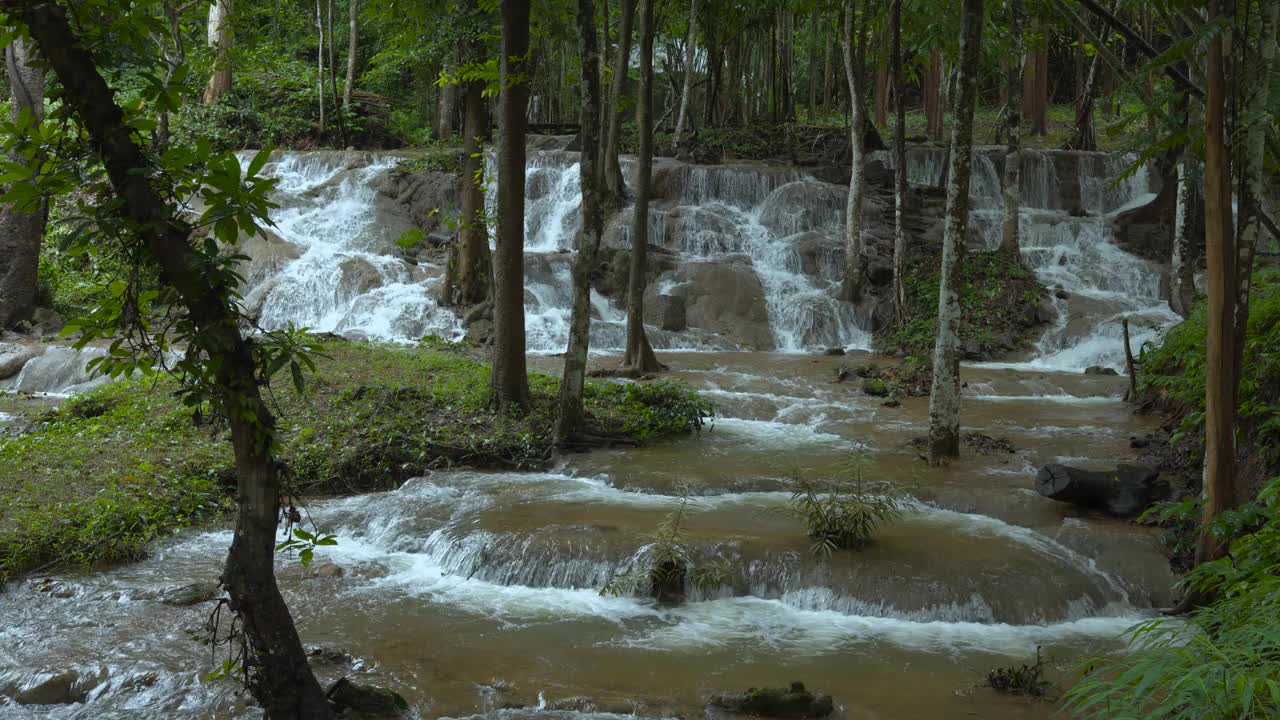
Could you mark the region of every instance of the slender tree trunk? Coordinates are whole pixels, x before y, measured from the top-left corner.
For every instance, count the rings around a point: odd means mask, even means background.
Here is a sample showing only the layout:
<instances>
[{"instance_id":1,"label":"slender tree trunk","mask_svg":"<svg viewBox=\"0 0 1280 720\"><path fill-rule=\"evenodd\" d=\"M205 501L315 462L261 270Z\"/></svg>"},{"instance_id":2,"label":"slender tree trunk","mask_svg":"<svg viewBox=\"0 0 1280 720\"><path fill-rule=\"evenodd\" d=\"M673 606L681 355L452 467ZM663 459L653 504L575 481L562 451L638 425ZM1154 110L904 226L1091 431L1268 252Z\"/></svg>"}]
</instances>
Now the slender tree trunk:
<instances>
[{"instance_id":1,"label":"slender tree trunk","mask_svg":"<svg viewBox=\"0 0 1280 720\"><path fill-rule=\"evenodd\" d=\"M529 63L527 59L529 50L530 4L524 0L501 0L502 33L499 63L501 90L498 97L500 132L498 146L497 231L494 255L494 341L492 375L492 406L499 410L513 407L525 412L530 404L526 359L524 304L524 204Z\"/></svg>"},{"instance_id":2,"label":"slender tree trunk","mask_svg":"<svg viewBox=\"0 0 1280 720\"><path fill-rule=\"evenodd\" d=\"M866 23L865 17L858 19L854 0L845 0L844 27L844 66L851 100L850 131L851 174L846 209L845 268L841 293L842 299L849 302L858 302L861 298L863 282L862 261L863 244L861 234L864 153L862 132L864 105L862 101L861 83L862 71L857 65L861 55L855 23Z\"/></svg>"},{"instance_id":3,"label":"slender tree trunk","mask_svg":"<svg viewBox=\"0 0 1280 720\"><path fill-rule=\"evenodd\" d=\"M326 131L326 111L324 93L325 34L321 8L321 0L316 0L316 24L319 41L317 53L318 106L319 116L319 133L322 137Z\"/></svg>"},{"instance_id":4,"label":"slender tree trunk","mask_svg":"<svg viewBox=\"0 0 1280 720\"><path fill-rule=\"evenodd\" d=\"M1043 46L1043 38L1039 47L1025 50L1024 57L1023 111L1030 121L1032 135L1047 135L1047 52ZM1038 18L1035 23L1037 30L1042 26Z\"/></svg>"},{"instance_id":5,"label":"slender tree trunk","mask_svg":"<svg viewBox=\"0 0 1280 720\"><path fill-rule=\"evenodd\" d=\"M874 122L877 127L884 128L888 126L889 71L884 67L879 67L876 73L874 88Z\"/></svg>"},{"instance_id":6,"label":"slender tree trunk","mask_svg":"<svg viewBox=\"0 0 1280 720\"><path fill-rule=\"evenodd\" d=\"M942 57L941 50L935 47L930 52L929 60L925 82L925 104L927 131L928 136L935 140L941 140L943 129L943 110L941 89L942 83Z\"/></svg>"},{"instance_id":7,"label":"slender tree trunk","mask_svg":"<svg viewBox=\"0 0 1280 720\"><path fill-rule=\"evenodd\" d=\"M207 38L208 44L214 55L214 67L204 93L204 103L211 104L216 102L232 89L232 64L230 53L233 43L232 13L233 9L232 0L212 0L209 10Z\"/></svg>"},{"instance_id":8,"label":"slender tree trunk","mask_svg":"<svg viewBox=\"0 0 1280 720\"><path fill-rule=\"evenodd\" d=\"M895 104L894 154L895 158L895 236L893 253L895 314L898 327L904 326L909 319L905 288L906 266L906 252L905 205L908 191L906 145L906 111L904 99L903 52L901 38L901 14L903 0L893 0L891 11L892 37L891 59Z\"/></svg>"},{"instance_id":9,"label":"slender tree trunk","mask_svg":"<svg viewBox=\"0 0 1280 720\"><path fill-rule=\"evenodd\" d=\"M1195 262L1194 252L1195 244L1192 239L1193 221L1200 176L1200 162L1191 148L1184 148L1177 169L1177 196L1175 212L1175 224L1171 262L1169 303L1172 310L1185 318L1190 314L1195 298L1194 278ZM1196 99L1191 99L1190 103L1198 103Z\"/></svg>"},{"instance_id":10,"label":"slender tree trunk","mask_svg":"<svg viewBox=\"0 0 1280 720\"><path fill-rule=\"evenodd\" d=\"M1078 100L1075 130L1072 139L1067 142L1067 149L1082 151L1096 151L1097 147L1093 118L1094 114L1094 100L1101 64L1102 51L1098 50L1092 58L1083 91Z\"/></svg>"},{"instance_id":11,"label":"slender tree trunk","mask_svg":"<svg viewBox=\"0 0 1280 720\"><path fill-rule=\"evenodd\" d=\"M680 97L678 117L674 135L674 143L678 153L684 149L686 141L685 135L688 127L689 112L693 83L696 40L696 22L697 0L690 0L684 63L684 74L683 85Z\"/></svg>"},{"instance_id":12,"label":"slender tree trunk","mask_svg":"<svg viewBox=\"0 0 1280 720\"><path fill-rule=\"evenodd\" d=\"M172 82L178 68L184 64L186 56L179 10L174 4L174 0L163 0L162 7L173 44L172 54L166 54L166 85ZM157 134L160 150L167 148L170 140L170 111L166 108L161 108Z\"/></svg>"},{"instance_id":13,"label":"slender tree trunk","mask_svg":"<svg viewBox=\"0 0 1280 720\"><path fill-rule=\"evenodd\" d=\"M446 304L458 307L467 307L486 302L492 298L493 282L493 266L489 248L484 202L483 154L482 141L487 132L487 123L483 95L484 81L470 81L463 84L462 91L464 102L464 164L462 178L461 207L462 218L456 260L450 270L450 286L453 292L445 300Z\"/></svg>"},{"instance_id":14,"label":"slender tree trunk","mask_svg":"<svg viewBox=\"0 0 1280 720\"><path fill-rule=\"evenodd\" d=\"M328 0L327 7L326 27L329 40L328 45L328 52L330 89L334 112L333 115L339 131L339 136L343 145L347 145L347 135L340 100L337 77L336 45L333 21L335 10L334 0Z\"/></svg>"},{"instance_id":15,"label":"slender tree trunk","mask_svg":"<svg viewBox=\"0 0 1280 720\"><path fill-rule=\"evenodd\" d=\"M438 88L437 103L437 111L434 132L434 140L450 140L454 134L458 86L451 84L446 84ZM445 72L452 74L456 69L456 62L451 54L445 66ZM529 93L526 86L525 94Z\"/></svg>"},{"instance_id":16,"label":"slender tree trunk","mask_svg":"<svg viewBox=\"0 0 1280 720\"><path fill-rule=\"evenodd\" d=\"M349 0L349 38L346 76L342 98L343 108L350 108L352 95L354 89L358 62L359 28L359 0Z\"/></svg>"},{"instance_id":17,"label":"slender tree trunk","mask_svg":"<svg viewBox=\"0 0 1280 720\"><path fill-rule=\"evenodd\" d=\"M619 160L622 127L625 111L622 105L622 98L625 92L631 49L632 26L634 21L636 0L620 0L619 6L620 16L618 36L618 48L613 69L613 80L608 99L610 116L606 149L603 161L603 170L607 193L606 198L607 205L620 206L626 196L626 187Z\"/></svg>"},{"instance_id":18,"label":"slender tree trunk","mask_svg":"<svg viewBox=\"0 0 1280 720\"><path fill-rule=\"evenodd\" d=\"M140 250L155 260L164 280L174 288L203 351L220 360L214 375L214 394L230 427L237 474L239 506L238 520L222 578L251 647L251 690L270 718L328 718L332 714L310 667L290 614L273 575L275 535L280 510L278 465L270 453L274 419L260 392L251 343L241 335L236 317L229 310L226 286L217 282L221 275L204 271L206 263L191 245L192 227L183 221L179 207L165 202L152 184L158 172L134 141L135 131L124 122L123 112L85 47L73 33L64 10L53 3L0 2L9 19L24 24L64 89L64 102L80 117L120 204L113 210L119 220L135 228Z\"/></svg>"},{"instance_id":19,"label":"slender tree trunk","mask_svg":"<svg viewBox=\"0 0 1280 720\"><path fill-rule=\"evenodd\" d=\"M1021 92L1023 83L1021 61L1023 57L1022 14L1022 0L1007 0L1010 20L1010 31L1014 45L1013 55L1014 61L1009 63L1005 86L1008 97L1006 104L1005 131L1008 144L1005 161L1003 184L1004 207L1001 248L1021 260L1019 231L1020 219L1022 154L1021 149Z\"/></svg>"},{"instance_id":20,"label":"slender tree trunk","mask_svg":"<svg viewBox=\"0 0 1280 720\"><path fill-rule=\"evenodd\" d=\"M646 270L648 242L649 191L651 183L653 148L653 46L655 33L654 12L654 0L640 0L640 83L636 108L636 119L639 132L639 147L635 185L635 199L631 240L631 258L629 280L626 351L622 365L636 372L654 372L666 369L657 359L648 341L643 320L643 302L646 285Z\"/></svg>"},{"instance_id":21,"label":"slender tree trunk","mask_svg":"<svg viewBox=\"0 0 1280 720\"><path fill-rule=\"evenodd\" d=\"M823 84L822 105L824 114L831 114L835 109L833 102L833 84L834 74L832 70L833 42L833 33L829 28L825 35L822 80Z\"/></svg>"},{"instance_id":22,"label":"slender tree trunk","mask_svg":"<svg viewBox=\"0 0 1280 720\"><path fill-rule=\"evenodd\" d=\"M1201 532L1196 555L1197 564L1220 558L1224 549L1211 528L1221 513L1236 506L1240 500L1235 491L1234 401L1236 377L1232 366L1235 349L1233 340L1236 260L1232 223L1230 162L1224 136L1227 97L1224 76L1222 38L1219 33L1210 40L1206 63L1205 138L1205 239L1208 286L1208 303L1206 355L1206 381L1204 497L1205 501ZM1222 15L1221 0L1211 0L1208 19L1212 23Z\"/></svg>"},{"instance_id":23,"label":"slender tree trunk","mask_svg":"<svg viewBox=\"0 0 1280 720\"><path fill-rule=\"evenodd\" d=\"M933 362L933 380L930 401L930 425L928 459L931 465L940 465L947 457L959 457L959 421L959 338L962 319L960 303L969 211L970 170L972 158L972 131L976 94L976 77L983 16L983 0L963 0L958 89L951 143L951 155L944 232L942 264L939 286L938 330Z\"/></svg>"},{"instance_id":24,"label":"slender tree trunk","mask_svg":"<svg viewBox=\"0 0 1280 720\"><path fill-rule=\"evenodd\" d=\"M794 72L794 15L790 9L783 8L780 26L781 74L781 94L782 110L781 119L787 122L794 122L796 118L793 82Z\"/></svg>"},{"instance_id":25,"label":"slender tree trunk","mask_svg":"<svg viewBox=\"0 0 1280 720\"><path fill-rule=\"evenodd\" d=\"M585 431L585 415L583 409L583 395L588 354L591 316L590 279L597 262L597 251L603 231L604 219L598 150L599 146L601 93L600 80L600 59L594 32L595 12L593 0L578 0L577 16L582 79L581 86L581 138L580 183L582 194L582 230L578 239L578 252L573 271L573 293L569 338L560 391L559 413L555 433L556 441L562 442Z\"/></svg>"},{"instance_id":26,"label":"slender tree trunk","mask_svg":"<svg viewBox=\"0 0 1280 720\"><path fill-rule=\"evenodd\" d=\"M816 116L817 100L817 46L812 37L809 37L807 42L809 50L807 69L807 87L808 95L806 121L812 125Z\"/></svg>"},{"instance_id":27,"label":"slender tree trunk","mask_svg":"<svg viewBox=\"0 0 1280 720\"><path fill-rule=\"evenodd\" d=\"M9 328L32 317L35 308L40 250L46 224L46 208L42 202L38 208L20 209L13 205L0 205L0 329ZM45 74L43 65L35 56L36 44L16 36L5 49L5 65L11 95L10 120L16 123L21 113L27 110L37 126L44 116ZM15 153L8 158L12 163L23 164L29 161L20 153Z\"/></svg>"}]
</instances>

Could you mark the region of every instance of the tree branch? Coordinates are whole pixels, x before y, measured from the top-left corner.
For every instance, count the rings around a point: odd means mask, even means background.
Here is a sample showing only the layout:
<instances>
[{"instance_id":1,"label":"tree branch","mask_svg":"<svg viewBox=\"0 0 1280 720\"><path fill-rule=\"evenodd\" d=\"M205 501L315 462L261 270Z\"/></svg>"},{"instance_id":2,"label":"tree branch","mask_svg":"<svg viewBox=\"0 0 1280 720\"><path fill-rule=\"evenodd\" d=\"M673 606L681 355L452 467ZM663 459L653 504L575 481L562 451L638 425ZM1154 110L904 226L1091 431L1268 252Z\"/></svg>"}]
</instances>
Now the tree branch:
<instances>
[{"instance_id":1,"label":"tree branch","mask_svg":"<svg viewBox=\"0 0 1280 720\"><path fill-rule=\"evenodd\" d=\"M1153 59L1159 56L1159 52L1152 46L1138 33L1117 18L1094 0L1077 0L1081 5L1125 37L1127 41L1148 57ZM1197 96L1203 97L1204 93L1184 74L1171 64L1166 64L1163 71L1181 88Z\"/></svg>"}]
</instances>

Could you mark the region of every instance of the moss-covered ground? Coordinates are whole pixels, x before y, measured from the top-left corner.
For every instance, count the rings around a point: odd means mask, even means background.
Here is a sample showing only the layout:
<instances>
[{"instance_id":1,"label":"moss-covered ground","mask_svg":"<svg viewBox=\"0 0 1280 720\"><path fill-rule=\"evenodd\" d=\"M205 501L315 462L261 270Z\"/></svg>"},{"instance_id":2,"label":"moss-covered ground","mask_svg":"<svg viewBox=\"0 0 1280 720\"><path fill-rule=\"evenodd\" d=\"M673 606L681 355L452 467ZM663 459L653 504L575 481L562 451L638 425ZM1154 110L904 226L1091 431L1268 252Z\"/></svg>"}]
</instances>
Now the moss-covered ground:
<instances>
[{"instance_id":1,"label":"moss-covered ground","mask_svg":"<svg viewBox=\"0 0 1280 720\"><path fill-rule=\"evenodd\" d=\"M192 524L214 520L232 507L235 482L232 456L224 424L201 422L175 398L176 381L165 376L121 381L70 401L38 417L26 433L0 438L0 580L50 564L111 562L136 556L150 540ZM440 343L411 347L327 340L303 396L286 379L274 384L270 397L279 418L282 458L291 470L291 491L305 496L387 489L429 469L456 465L532 469L544 466L550 458L559 379L536 373L530 375L532 410L525 415L495 414L488 410L489 367L467 348ZM713 408L684 384L593 382L586 387L586 407L593 430L642 442L662 436L695 432ZM7 406L32 412L37 405L9 396Z\"/></svg>"}]
</instances>

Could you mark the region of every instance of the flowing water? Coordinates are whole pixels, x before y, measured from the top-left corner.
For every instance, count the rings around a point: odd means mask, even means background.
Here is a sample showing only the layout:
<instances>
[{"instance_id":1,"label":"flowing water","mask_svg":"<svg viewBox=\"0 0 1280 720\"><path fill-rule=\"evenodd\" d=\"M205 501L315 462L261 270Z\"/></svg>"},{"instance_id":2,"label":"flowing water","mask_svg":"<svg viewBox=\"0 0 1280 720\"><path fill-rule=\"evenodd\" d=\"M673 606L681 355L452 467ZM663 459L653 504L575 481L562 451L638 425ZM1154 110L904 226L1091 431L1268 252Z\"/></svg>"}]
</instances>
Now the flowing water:
<instances>
[{"instance_id":1,"label":"flowing water","mask_svg":"<svg viewBox=\"0 0 1280 720\"><path fill-rule=\"evenodd\" d=\"M1062 317L1026 363L965 367L964 429L1009 438L1017 452L985 455L972 450L942 471L925 468L908 442L927 433L927 398L909 398L893 409L832 378L838 366L867 360L790 352L722 352L740 343L708 332L654 333L665 354L674 374L717 402L718 420L700 435L644 447L577 455L542 473L443 471L409 481L396 491L312 502L310 514L340 541L317 556L346 570L341 577L310 577L293 558L279 557L278 575L306 644L350 652L362 676L402 692L422 717L488 714L518 717L503 705L530 706L540 718L569 717L556 701L588 695L598 708L657 716L696 716L709 693L800 680L833 693L848 718L1045 718L1052 709L975 688L990 667L1029 662L1041 646L1058 679L1081 657L1122 650L1121 632L1169 602L1172 578L1153 532L1043 499L1031 489L1036 468L1049 461L1104 468L1130 456L1128 438L1152 426L1120 400L1124 379L1080 374L1084 365L1117 363L1113 331L1098 319L1135 312L1165 323L1157 271L1110 244L1109 215L1150 190L1139 177L1125 188L1093 179L1115 170L1091 164L1081 185L1092 213L1082 216L1064 210L1054 158L1027 154L1023 254L1047 283L1063 285ZM178 535L141 562L104 571L60 574L57 593L21 582L0 597L0 718L247 718L259 715L231 685L198 681L209 668L208 649L196 642L210 607L173 608L154 601L155 590L217 578L231 533L217 528ZM283 180L275 236L258 247L247 296L265 327L293 324L395 340L460 331L456 318L433 304L440 268L403 259L393 247L405 221L369 186L393 161L376 155L282 155L271 167ZM654 243L678 254L677 270L659 280L658 296L678 291L680 266L715 260L758 276L772 345L782 351L867 344L859 316L829 295L838 276L843 199L837 188L790 168L667 166L654 220ZM836 473L855 451L870 458L869 474L909 484L914 508L861 551L816 558L798 521L766 510L786 500L783 479L794 473ZM527 306L531 350L547 354L563 350L577 195L572 155L551 151L530 160ZM683 535L696 564L722 560L732 569L719 587L696 590L680 608L599 593L610 577L627 569L690 481L699 486ZM13 388L66 394L86 387L68 351L53 348L8 383ZM990 245L1000 189L995 163L976 162L974 245ZM621 311L607 298L594 296L596 344L604 352L621 345ZM21 691L53 686L80 704L46 706L5 704ZM933 154L912 159L912 182L930 184L943 167ZM318 672L330 680L349 667L329 665ZM558 360L544 355L533 363L554 372Z\"/></svg>"}]
</instances>

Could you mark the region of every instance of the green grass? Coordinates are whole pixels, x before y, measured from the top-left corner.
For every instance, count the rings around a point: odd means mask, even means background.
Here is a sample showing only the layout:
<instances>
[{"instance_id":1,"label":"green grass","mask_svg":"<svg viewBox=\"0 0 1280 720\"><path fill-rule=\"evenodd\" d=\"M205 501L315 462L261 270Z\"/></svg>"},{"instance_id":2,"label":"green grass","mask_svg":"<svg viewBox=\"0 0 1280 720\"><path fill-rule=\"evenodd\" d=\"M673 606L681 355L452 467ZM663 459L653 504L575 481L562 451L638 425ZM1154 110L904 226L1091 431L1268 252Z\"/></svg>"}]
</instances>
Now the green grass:
<instances>
[{"instance_id":1,"label":"green grass","mask_svg":"<svg viewBox=\"0 0 1280 720\"><path fill-rule=\"evenodd\" d=\"M199 425L174 396L176 381L166 377L118 382L71 401L43 416L31 433L0 439L0 580L49 564L109 562L138 556L149 541L183 527L216 518L230 509L234 487L233 461L225 427L217 423ZM559 380L536 372L529 375L533 408L526 416L488 412L489 367L464 348L437 344L419 348L327 341L305 396L298 395L287 381L275 383L270 399L280 419L282 455L292 471L292 491L303 496L388 489L431 468L456 466L534 469L545 466L553 448L548 434L555 421ZM668 435L696 432L713 407L683 383L588 383L584 403L593 430L645 441Z\"/></svg>"}]
</instances>

